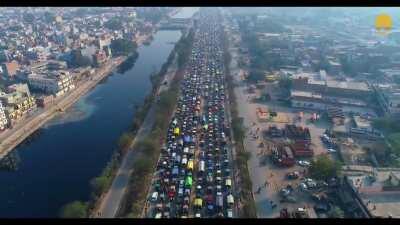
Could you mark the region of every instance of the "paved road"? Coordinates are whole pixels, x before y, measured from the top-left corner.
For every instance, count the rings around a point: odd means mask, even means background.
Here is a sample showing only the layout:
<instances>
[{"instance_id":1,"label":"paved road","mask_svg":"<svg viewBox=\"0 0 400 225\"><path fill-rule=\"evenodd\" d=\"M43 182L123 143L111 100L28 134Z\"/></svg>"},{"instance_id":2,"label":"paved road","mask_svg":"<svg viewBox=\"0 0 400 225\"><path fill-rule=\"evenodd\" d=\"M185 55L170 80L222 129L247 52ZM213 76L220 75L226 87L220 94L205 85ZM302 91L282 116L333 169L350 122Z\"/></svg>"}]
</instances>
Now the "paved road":
<instances>
[{"instance_id":1,"label":"paved road","mask_svg":"<svg viewBox=\"0 0 400 225\"><path fill-rule=\"evenodd\" d=\"M142 139L151 132L155 121L155 112L156 104L154 101L145 118L130 148L125 156L113 182L111 187L102 200L98 210L96 210L94 217L107 218L114 218L117 214L122 200L124 196L129 183L129 176L132 171L133 164L135 157L137 153L133 147L136 143ZM167 81L167 85L161 85L159 88L158 93L167 89L168 89L176 71L176 65L174 65L169 68L164 80Z\"/></svg>"}]
</instances>

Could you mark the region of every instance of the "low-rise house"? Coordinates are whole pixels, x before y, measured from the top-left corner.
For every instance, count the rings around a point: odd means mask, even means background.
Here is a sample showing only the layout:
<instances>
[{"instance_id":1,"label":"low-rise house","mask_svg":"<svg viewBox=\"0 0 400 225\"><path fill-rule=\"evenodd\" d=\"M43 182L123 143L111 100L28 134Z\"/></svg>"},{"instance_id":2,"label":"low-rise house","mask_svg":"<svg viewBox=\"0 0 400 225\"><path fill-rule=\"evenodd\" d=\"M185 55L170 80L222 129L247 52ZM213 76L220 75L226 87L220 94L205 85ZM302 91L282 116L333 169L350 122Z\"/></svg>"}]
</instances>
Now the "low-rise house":
<instances>
[{"instance_id":1,"label":"low-rise house","mask_svg":"<svg viewBox=\"0 0 400 225\"><path fill-rule=\"evenodd\" d=\"M6 63L1 64L2 74L3 79L7 80L12 79L17 73L18 68L19 70L19 65L17 61L14 60L14 61Z\"/></svg>"}]
</instances>

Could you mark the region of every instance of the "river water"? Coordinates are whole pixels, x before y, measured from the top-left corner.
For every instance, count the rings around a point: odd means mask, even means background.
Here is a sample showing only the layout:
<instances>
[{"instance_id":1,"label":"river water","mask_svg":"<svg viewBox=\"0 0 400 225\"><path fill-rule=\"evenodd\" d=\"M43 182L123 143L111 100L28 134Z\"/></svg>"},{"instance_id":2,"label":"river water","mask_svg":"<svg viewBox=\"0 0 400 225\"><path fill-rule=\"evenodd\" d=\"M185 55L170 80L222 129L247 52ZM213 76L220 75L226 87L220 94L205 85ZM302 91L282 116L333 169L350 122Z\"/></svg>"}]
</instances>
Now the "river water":
<instances>
[{"instance_id":1,"label":"river water","mask_svg":"<svg viewBox=\"0 0 400 225\"><path fill-rule=\"evenodd\" d=\"M122 74L116 72L84 96L62 115L56 117L41 128L38 137L26 144L19 146L16 150L21 160L18 171L12 172L0 171L0 217L58 217L61 207L67 203L76 200L87 201L90 196L90 180L100 174L114 151L118 137L128 129L134 117L135 105L140 105L151 90L150 74L159 70L174 46L170 43L176 43L181 35L180 31L173 31L163 30L156 33L153 40L149 46L142 46L138 48L139 56L134 66Z\"/></svg>"}]
</instances>

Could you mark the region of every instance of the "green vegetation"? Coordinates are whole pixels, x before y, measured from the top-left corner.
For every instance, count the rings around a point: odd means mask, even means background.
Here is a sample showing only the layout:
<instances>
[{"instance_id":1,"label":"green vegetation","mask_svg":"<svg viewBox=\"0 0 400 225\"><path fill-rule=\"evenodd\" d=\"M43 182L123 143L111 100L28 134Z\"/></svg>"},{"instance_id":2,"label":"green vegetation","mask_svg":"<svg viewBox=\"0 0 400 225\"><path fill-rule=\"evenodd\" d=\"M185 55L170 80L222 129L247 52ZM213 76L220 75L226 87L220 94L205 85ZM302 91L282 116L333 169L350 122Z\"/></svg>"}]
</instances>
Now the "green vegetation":
<instances>
[{"instance_id":1,"label":"green vegetation","mask_svg":"<svg viewBox=\"0 0 400 225\"><path fill-rule=\"evenodd\" d=\"M64 218L86 218L87 216L87 210L88 208L87 203L82 202L78 201L74 201L64 206L61 211L61 217Z\"/></svg>"},{"instance_id":2,"label":"green vegetation","mask_svg":"<svg viewBox=\"0 0 400 225\"><path fill-rule=\"evenodd\" d=\"M117 17L114 17L112 18L106 22L104 24L105 27L111 30L119 30L123 29L123 27L122 23L121 18Z\"/></svg>"},{"instance_id":3,"label":"green vegetation","mask_svg":"<svg viewBox=\"0 0 400 225\"><path fill-rule=\"evenodd\" d=\"M136 150L139 152L134 164L134 168L130 178L130 182L127 195L122 204L121 211L121 215L125 217L140 217L142 212L148 189L151 184L152 175L155 170L155 168L160 152L162 138L166 132L168 127L168 121L172 114L176 104L179 91L179 83L176 79L171 86L170 89L160 94L160 100L156 106L155 117L155 123L152 132L140 142L135 145ZM159 140L161 141L154 141Z\"/></svg>"},{"instance_id":4,"label":"green vegetation","mask_svg":"<svg viewBox=\"0 0 400 225\"><path fill-rule=\"evenodd\" d=\"M345 215L343 210L339 207L338 206L334 206L328 213L328 216L331 218L344 218Z\"/></svg>"},{"instance_id":5,"label":"green vegetation","mask_svg":"<svg viewBox=\"0 0 400 225\"><path fill-rule=\"evenodd\" d=\"M126 132L122 134L118 140L118 145L119 149L124 150L126 150L130 146L133 139L134 139L134 135L130 132Z\"/></svg>"},{"instance_id":6,"label":"green vegetation","mask_svg":"<svg viewBox=\"0 0 400 225\"><path fill-rule=\"evenodd\" d=\"M53 12L47 11L44 13L44 19L47 23L51 23L53 22L55 18L55 14Z\"/></svg>"},{"instance_id":7,"label":"green vegetation","mask_svg":"<svg viewBox=\"0 0 400 225\"><path fill-rule=\"evenodd\" d=\"M155 110L155 122L151 133L138 143L135 144L136 151L138 151L138 155L135 161L133 171L131 175L128 190L125 198L121 205L120 215L124 217L135 218L140 217L146 200L147 192L151 184L152 175L156 166L164 136L167 131L170 119L176 106L179 93L179 86L180 82L183 78L183 70L190 55L192 40L189 32L188 38L181 38L170 55L167 61L163 66L158 75L153 75L151 79L153 84L158 84L167 71L169 67L173 62L176 53L178 57L177 60L181 57L182 63L179 70L171 83L169 89L160 93L158 101ZM154 99L154 95L156 90L154 87L152 96L149 100L151 103Z\"/></svg>"},{"instance_id":8,"label":"green vegetation","mask_svg":"<svg viewBox=\"0 0 400 225\"><path fill-rule=\"evenodd\" d=\"M133 41L121 38L120 39L116 39L111 41L111 45L110 45L112 53L115 56L122 56L120 55L128 56L128 55L133 53L137 48L137 44L134 42Z\"/></svg>"},{"instance_id":9,"label":"green vegetation","mask_svg":"<svg viewBox=\"0 0 400 225\"><path fill-rule=\"evenodd\" d=\"M179 69L182 69L185 64L188 57L190 56L191 52L191 48L188 48L188 46L193 42L194 32L192 28L187 36L188 37L181 37L180 41L176 44L175 48L178 55L178 59L177 60Z\"/></svg>"},{"instance_id":10,"label":"green vegetation","mask_svg":"<svg viewBox=\"0 0 400 225\"><path fill-rule=\"evenodd\" d=\"M135 50L125 61L118 66L118 73L122 74L133 67L139 55L137 51Z\"/></svg>"},{"instance_id":11,"label":"green vegetation","mask_svg":"<svg viewBox=\"0 0 400 225\"><path fill-rule=\"evenodd\" d=\"M292 87L292 80L289 78L284 77L284 78L279 79L279 87L286 90L290 90Z\"/></svg>"},{"instance_id":12,"label":"green vegetation","mask_svg":"<svg viewBox=\"0 0 400 225\"><path fill-rule=\"evenodd\" d=\"M394 154L395 153L396 155L400 155L400 132L396 132L398 133L393 133L388 136L388 140L392 148Z\"/></svg>"},{"instance_id":13,"label":"green vegetation","mask_svg":"<svg viewBox=\"0 0 400 225\"><path fill-rule=\"evenodd\" d=\"M252 83L256 83L262 81L266 80L265 79L265 72L261 70L253 69L249 72L249 75L247 79L248 81Z\"/></svg>"},{"instance_id":14,"label":"green vegetation","mask_svg":"<svg viewBox=\"0 0 400 225\"><path fill-rule=\"evenodd\" d=\"M232 81L234 79L231 74L229 66L231 61L231 56L228 50L228 46L229 42L225 32L223 37L224 51L224 67L225 71L229 97L231 101L230 110L231 115L232 119L231 123L235 142L236 160L235 158L236 166L235 170L237 170L239 175L240 179L238 190L240 194L240 197L242 206L239 211L240 215L239 216L243 218L257 218L255 204L252 192L252 182L250 178L247 162L250 159L251 155L250 153L245 151L243 142L245 135L245 130L243 126L243 118L240 118L238 115L236 98L234 92L234 85Z\"/></svg>"},{"instance_id":15,"label":"green vegetation","mask_svg":"<svg viewBox=\"0 0 400 225\"><path fill-rule=\"evenodd\" d=\"M379 118L374 120L373 123L373 127L383 132L384 134L391 146L391 152L398 156L400 156L400 120L395 118L389 117L382 117L384 118Z\"/></svg>"},{"instance_id":16,"label":"green vegetation","mask_svg":"<svg viewBox=\"0 0 400 225\"><path fill-rule=\"evenodd\" d=\"M83 67L90 66L92 63L91 59L89 57L85 56L83 56L80 50L74 50L70 53L72 54L72 58L71 62L72 66L77 67Z\"/></svg>"},{"instance_id":17,"label":"green vegetation","mask_svg":"<svg viewBox=\"0 0 400 225\"><path fill-rule=\"evenodd\" d=\"M332 160L332 159L325 155L320 155L315 158L311 163L311 165L309 169L310 175L314 178L320 180L326 180L331 178L336 177L340 174L341 164Z\"/></svg>"},{"instance_id":18,"label":"green vegetation","mask_svg":"<svg viewBox=\"0 0 400 225\"><path fill-rule=\"evenodd\" d=\"M393 133L396 132L400 132L400 120L394 118L388 117L382 117L384 118L379 118L374 120L373 123L374 128L378 129L387 134Z\"/></svg>"}]
</instances>

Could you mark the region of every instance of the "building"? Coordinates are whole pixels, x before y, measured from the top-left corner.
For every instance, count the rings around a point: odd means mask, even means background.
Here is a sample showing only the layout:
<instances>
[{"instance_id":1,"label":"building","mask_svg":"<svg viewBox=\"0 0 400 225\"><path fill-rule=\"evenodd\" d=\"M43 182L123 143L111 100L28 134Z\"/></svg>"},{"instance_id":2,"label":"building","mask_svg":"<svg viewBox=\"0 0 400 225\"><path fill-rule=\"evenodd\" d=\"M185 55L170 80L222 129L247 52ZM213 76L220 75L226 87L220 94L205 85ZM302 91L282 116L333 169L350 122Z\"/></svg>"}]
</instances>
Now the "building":
<instances>
[{"instance_id":1,"label":"building","mask_svg":"<svg viewBox=\"0 0 400 225\"><path fill-rule=\"evenodd\" d=\"M366 98L372 94L372 90L367 84L363 82L359 82L348 80L340 81L328 78L323 70L319 74L309 73L300 73L293 76L293 89L305 91L317 92L325 96L331 96L344 97L355 98L353 97L362 98Z\"/></svg>"},{"instance_id":2,"label":"building","mask_svg":"<svg viewBox=\"0 0 400 225\"><path fill-rule=\"evenodd\" d=\"M30 92L29 88L27 84L17 83L19 84L14 84L7 87L7 91L8 93L17 92L24 93L28 96L32 95L30 93Z\"/></svg>"},{"instance_id":3,"label":"building","mask_svg":"<svg viewBox=\"0 0 400 225\"><path fill-rule=\"evenodd\" d=\"M7 63L3 63L1 66L3 79L7 80L12 79L17 73L18 68L19 70L19 64L15 61L14 61Z\"/></svg>"},{"instance_id":4,"label":"building","mask_svg":"<svg viewBox=\"0 0 400 225\"><path fill-rule=\"evenodd\" d=\"M385 218L400 218L400 184L399 186L400 170L397 168L371 168L367 171L358 171L348 175L347 178L355 192L365 208L372 217Z\"/></svg>"},{"instance_id":5,"label":"building","mask_svg":"<svg viewBox=\"0 0 400 225\"><path fill-rule=\"evenodd\" d=\"M329 69L328 70L329 73L333 75L339 75L341 71L341 64L337 62L330 60L329 59L328 65Z\"/></svg>"},{"instance_id":6,"label":"building","mask_svg":"<svg viewBox=\"0 0 400 225\"><path fill-rule=\"evenodd\" d=\"M3 105L1 101L0 102L0 131L1 131L7 128L8 124L8 120L7 120Z\"/></svg>"},{"instance_id":7,"label":"building","mask_svg":"<svg viewBox=\"0 0 400 225\"><path fill-rule=\"evenodd\" d=\"M97 50L93 57L95 65L100 66L102 65L106 62L108 58L105 51L103 50Z\"/></svg>"},{"instance_id":8,"label":"building","mask_svg":"<svg viewBox=\"0 0 400 225\"><path fill-rule=\"evenodd\" d=\"M54 99L53 95L44 95L42 96L41 96L36 99L36 103L39 107L43 107L43 108L50 104L54 101Z\"/></svg>"},{"instance_id":9,"label":"building","mask_svg":"<svg viewBox=\"0 0 400 225\"><path fill-rule=\"evenodd\" d=\"M344 97L355 98L365 98L371 95L372 91L371 90L366 83L362 82L356 82L347 80L345 81L327 80L326 83L326 89L325 94L328 95Z\"/></svg>"},{"instance_id":10,"label":"building","mask_svg":"<svg viewBox=\"0 0 400 225\"><path fill-rule=\"evenodd\" d=\"M378 98L379 103L382 109L385 113L386 114L391 115L396 117L400 117L400 87L394 85L388 84L390 85L381 85L375 86L375 88Z\"/></svg>"},{"instance_id":11,"label":"building","mask_svg":"<svg viewBox=\"0 0 400 225\"><path fill-rule=\"evenodd\" d=\"M44 62L47 61L49 53L47 52L43 49L38 49L36 52L37 56L37 60L40 62Z\"/></svg>"},{"instance_id":12,"label":"building","mask_svg":"<svg viewBox=\"0 0 400 225\"><path fill-rule=\"evenodd\" d=\"M110 46L111 42L111 36L109 35L103 35L97 39L96 40L96 44L99 49L103 49L103 47L108 46Z\"/></svg>"},{"instance_id":13,"label":"building","mask_svg":"<svg viewBox=\"0 0 400 225\"><path fill-rule=\"evenodd\" d=\"M4 105L4 111L7 119L8 125L12 127L15 123L25 116L28 113L36 109L36 103L34 97L27 93L17 90L12 92L6 93L0 93L0 101L2 101Z\"/></svg>"},{"instance_id":14,"label":"building","mask_svg":"<svg viewBox=\"0 0 400 225\"><path fill-rule=\"evenodd\" d=\"M322 111L326 109L326 103L323 98L321 94L303 91L298 91L292 90L291 93L291 101L292 107L302 108L306 108L316 110Z\"/></svg>"},{"instance_id":15,"label":"building","mask_svg":"<svg viewBox=\"0 0 400 225\"><path fill-rule=\"evenodd\" d=\"M72 77L67 71L53 71L52 73L46 74L30 74L28 77L28 83L32 90L37 90L43 92L47 94L51 94L56 96L60 96L69 91L75 88L75 86L73 82Z\"/></svg>"}]
</instances>

